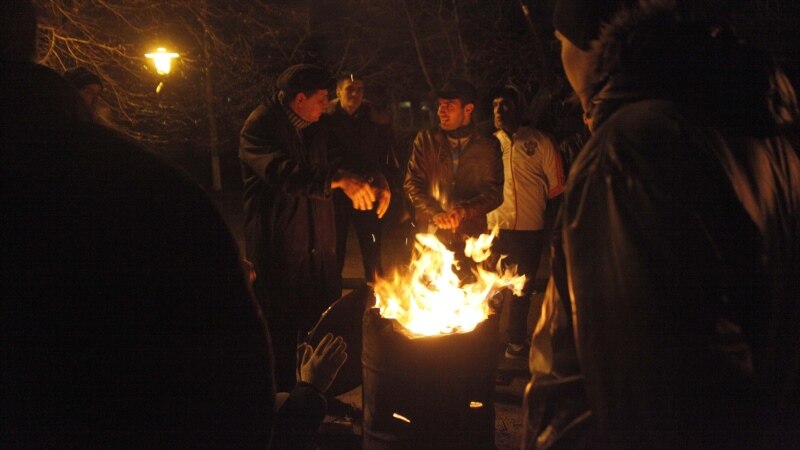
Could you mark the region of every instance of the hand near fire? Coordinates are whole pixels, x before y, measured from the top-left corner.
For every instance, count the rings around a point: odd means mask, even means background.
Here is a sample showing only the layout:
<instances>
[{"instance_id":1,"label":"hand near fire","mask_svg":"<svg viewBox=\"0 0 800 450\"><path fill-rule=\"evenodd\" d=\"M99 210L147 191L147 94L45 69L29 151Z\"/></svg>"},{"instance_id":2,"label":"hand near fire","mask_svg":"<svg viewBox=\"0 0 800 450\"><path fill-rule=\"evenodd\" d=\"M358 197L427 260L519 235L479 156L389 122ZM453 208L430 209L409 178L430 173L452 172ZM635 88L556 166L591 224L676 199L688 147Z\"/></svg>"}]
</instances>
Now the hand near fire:
<instances>
[{"instance_id":1,"label":"hand near fire","mask_svg":"<svg viewBox=\"0 0 800 450\"><path fill-rule=\"evenodd\" d=\"M383 217L388 210L391 199L391 191L388 182L383 174L378 174L375 178L373 183L375 195L376 195L378 204L376 212L379 219Z\"/></svg>"},{"instance_id":2,"label":"hand near fire","mask_svg":"<svg viewBox=\"0 0 800 450\"><path fill-rule=\"evenodd\" d=\"M376 199L375 191L366 179L353 173L342 170L338 170L331 182L331 189L341 189L351 200L355 209L360 210L371 210Z\"/></svg>"},{"instance_id":3,"label":"hand near fire","mask_svg":"<svg viewBox=\"0 0 800 450\"><path fill-rule=\"evenodd\" d=\"M466 216L466 210L459 207L434 215L432 219L433 223L439 228L455 231Z\"/></svg>"},{"instance_id":4,"label":"hand near fire","mask_svg":"<svg viewBox=\"0 0 800 450\"><path fill-rule=\"evenodd\" d=\"M347 358L346 348L346 344L341 336L333 337L332 333L328 333L321 340L315 349L307 344L303 344L303 352L299 370L300 381L306 382L316 387L319 391L324 393L330 387Z\"/></svg>"}]
</instances>

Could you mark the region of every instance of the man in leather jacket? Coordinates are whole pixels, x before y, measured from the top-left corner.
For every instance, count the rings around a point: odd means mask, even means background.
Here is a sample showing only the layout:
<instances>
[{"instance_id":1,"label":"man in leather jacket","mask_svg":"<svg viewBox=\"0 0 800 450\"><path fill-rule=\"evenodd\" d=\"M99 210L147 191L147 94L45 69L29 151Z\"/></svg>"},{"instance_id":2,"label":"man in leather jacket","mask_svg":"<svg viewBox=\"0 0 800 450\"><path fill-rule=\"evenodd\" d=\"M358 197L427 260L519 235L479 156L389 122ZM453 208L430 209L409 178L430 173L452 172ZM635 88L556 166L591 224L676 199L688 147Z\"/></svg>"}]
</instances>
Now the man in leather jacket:
<instances>
[{"instance_id":1,"label":"man in leather jacket","mask_svg":"<svg viewBox=\"0 0 800 450\"><path fill-rule=\"evenodd\" d=\"M502 204L503 175L502 154L497 140L493 136L481 134L471 119L477 98L475 88L468 82L456 79L450 81L438 93L438 116L441 124L437 127L420 131L414 139L404 184L405 189L415 209L415 221L418 232L435 231L444 244L457 246L470 236L476 236L486 231L486 214Z\"/></svg>"}]
</instances>

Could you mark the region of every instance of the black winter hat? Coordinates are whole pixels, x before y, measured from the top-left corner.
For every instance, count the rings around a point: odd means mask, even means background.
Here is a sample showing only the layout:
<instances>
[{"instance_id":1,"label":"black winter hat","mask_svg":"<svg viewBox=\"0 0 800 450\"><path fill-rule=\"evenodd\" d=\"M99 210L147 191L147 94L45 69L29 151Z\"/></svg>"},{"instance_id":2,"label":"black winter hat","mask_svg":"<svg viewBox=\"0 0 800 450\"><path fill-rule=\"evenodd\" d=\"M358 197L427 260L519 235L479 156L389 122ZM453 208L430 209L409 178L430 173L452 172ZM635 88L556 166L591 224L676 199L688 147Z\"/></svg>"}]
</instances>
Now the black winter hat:
<instances>
[{"instance_id":1,"label":"black winter hat","mask_svg":"<svg viewBox=\"0 0 800 450\"><path fill-rule=\"evenodd\" d=\"M460 99L463 104L473 103L474 105L477 101L477 92L474 86L470 83L461 79L451 79L439 90L437 92L437 97L444 99Z\"/></svg>"},{"instance_id":2,"label":"black winter hat","mask_svg":"<svg viewBox=\"0 0 800 450\"><path fill-rule=\"evenodd\" d=\"M85 67L79 66L65 71L64 78L74 86L74 88L79 90L88 85L93 84L99 84L102 88L103 84L99 76Z\"/></svg>"},{"instance_id":3,"label":"black winter hat","mask_svg":"<svg viewBox=\"0 0 800 450\"><path fill-rule=\"evenodd\" d=\"M289 67L280 74L276 81L276 86L279 91L283 91L290 99L299 93L320 90L324 89L331 90L335 88L335 81L329 72L319 66L308 64L298 64Z\"/></svg>"},{"instance_id":4,"label":"black winter hat","mask_svg":"<svg viewBox=\"0 0 800 450\"><path fill-rule=\"evenodd\" d=\"M590 42L599 37L600 30L602 23L607 22L616 11L626 3L631 3L631 1L626 2L611 0L557 0L553 18L554 27L573 44L585 51L590 50Z\"/></svg>"}]
</instances>

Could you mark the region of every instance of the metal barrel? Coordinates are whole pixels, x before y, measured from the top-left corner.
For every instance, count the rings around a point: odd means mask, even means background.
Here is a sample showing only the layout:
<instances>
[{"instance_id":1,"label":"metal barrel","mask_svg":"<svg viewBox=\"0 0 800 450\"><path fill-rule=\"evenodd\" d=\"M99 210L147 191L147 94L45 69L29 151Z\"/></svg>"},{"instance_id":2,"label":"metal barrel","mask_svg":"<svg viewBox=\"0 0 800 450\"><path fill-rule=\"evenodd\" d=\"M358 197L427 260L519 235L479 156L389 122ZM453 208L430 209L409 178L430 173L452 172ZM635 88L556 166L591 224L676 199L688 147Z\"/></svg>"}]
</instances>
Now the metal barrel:
<instances>
[{"instance_id":1,"label":"metal barrel","mask_svg":"<svg viewBox=\"0 0 800 450\"><path fill-rule=\"evenodd\" d=\"M381 318L376 308L365 311L363 322L363 404L364 408L363 439L365 449L493 449L495 424L494 399L494 379L497 367L498 330L497 317L493 315L469 333L412 338L403 333L396 321Z\"/></svg>"}]
</instances>

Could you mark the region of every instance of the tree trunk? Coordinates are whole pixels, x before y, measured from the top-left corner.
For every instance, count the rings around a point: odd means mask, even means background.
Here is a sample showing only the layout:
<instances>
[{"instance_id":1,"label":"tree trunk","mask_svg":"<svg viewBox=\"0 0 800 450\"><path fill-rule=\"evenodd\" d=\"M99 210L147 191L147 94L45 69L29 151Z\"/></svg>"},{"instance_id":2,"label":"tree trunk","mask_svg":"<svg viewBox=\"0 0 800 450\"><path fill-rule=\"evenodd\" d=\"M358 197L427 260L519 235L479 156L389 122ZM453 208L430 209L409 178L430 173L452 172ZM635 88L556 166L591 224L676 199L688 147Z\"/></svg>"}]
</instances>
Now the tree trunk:
<instances>
[{"instance_id":1,"label":"tree trunk","mask_svg":"<svg viewBox=\"0 0 800 450\"><path fill-rule=\"evenodd\" d=\"M207 111L207 115L209 135L209 148L211 159L212 189L215 191L221 191L222 185L219 146L219 139L216 119L214 107L215 102L213 86L212 71L213 63L209 48L209 40L207 27L207 23L204 19L203 24L203 37L205 88L205 100ZM204 7L203 14L207 13Z\"/></svg>"}]
</instances>

